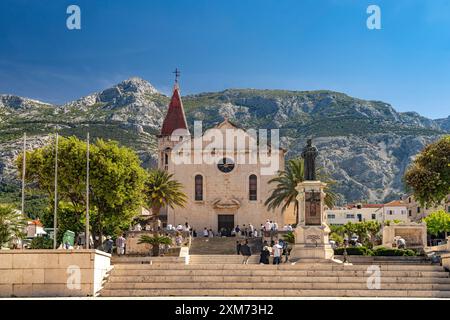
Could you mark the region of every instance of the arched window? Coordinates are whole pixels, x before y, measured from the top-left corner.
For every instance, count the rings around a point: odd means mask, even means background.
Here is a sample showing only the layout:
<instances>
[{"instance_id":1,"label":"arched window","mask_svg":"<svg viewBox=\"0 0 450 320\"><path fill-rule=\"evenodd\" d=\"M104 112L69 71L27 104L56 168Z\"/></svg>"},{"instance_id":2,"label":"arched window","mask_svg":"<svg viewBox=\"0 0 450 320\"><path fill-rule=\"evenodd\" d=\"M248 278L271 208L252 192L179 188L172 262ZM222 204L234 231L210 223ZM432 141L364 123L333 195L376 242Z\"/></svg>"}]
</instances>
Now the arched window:
<instances>
[{"instance_id":1,"label":"arched window","mask_svg":"<svg viewBox=\"0 0 450 320\"><path fill-rule=\"evenodd\" d=\"M253 201L257 200L257 176L253 174L249 176L249 200Z\"/></svg>"},{"instance_id":2,"label":"arched window","mask_svg":"<svg viewBox=\"0 0 450 320\"><path fill-rule=\"evenodd\" d=\"M202 175L196 175L195 178L195 200L198 201L202 201L203 199L203 179Z\"/></svg>"},{"instance_id":3,"label":"arched window","mask_svg":"<svg viewBox=\"0 0 450 320\"><path fill-rule=\"evenodd\" d=\"M165 170L168 170L169 157L167 153L165 153L164 156L164 166Z\"/></svg>"},{"instance_id":4,"label":"arched window","mask_svg":"<svg viewBox=\"0 0 450 320\"><path fill-rule=\"evenodd\" d=\"M164 151L164 168L167 172L168 169L169 163L169 154L171 151L171 149L170 148L166 148Z\"/></svg>"}]
</instances>

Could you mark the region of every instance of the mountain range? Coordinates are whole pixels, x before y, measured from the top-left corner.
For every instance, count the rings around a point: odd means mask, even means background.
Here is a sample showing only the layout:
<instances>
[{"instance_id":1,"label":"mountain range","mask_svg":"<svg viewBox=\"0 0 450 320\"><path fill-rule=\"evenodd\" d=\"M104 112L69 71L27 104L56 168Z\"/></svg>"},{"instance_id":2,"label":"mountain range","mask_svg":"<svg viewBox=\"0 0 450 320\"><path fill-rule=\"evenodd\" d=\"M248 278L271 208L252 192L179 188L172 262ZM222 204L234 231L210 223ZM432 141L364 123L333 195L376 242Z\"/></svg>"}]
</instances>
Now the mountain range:
<instances>
[{"instance_id":1,"label":"mountain range","mask_svg":"<svg viewBox=\"0 0 450 320\"><path fill-rule=\"evenodd\" d=\"M286 155L290 158L298 156L307 138L312 137L320 152L319 162L324 171L336 180L335 191L342 195L341 202L367 201L372 202L383 202L397 198L404 193L402 177L405 170L415 155L427 144L450 132L450 117L434 120L422 116L415 112L397 112L390 104L380 101L369 101L351 97L345 94L326 90L314 91L263 90L249 89L228 89L223 91L183 96L183 102L189 126L193 126L193 120L203 120L203 128L211 126L227 118L245 128L266 129L280 128L281 145L290 151ZM91 136L117 140L122 144L130 147L137 151L145 167L154 166L156 159L156 135L160 129L170 98L159 92L147 81L134 77L105 90L62 105L56 105L7 94L0 95L0 193L8 185L18 184L13 160L21 150L23 132L27 132L29 147L34 148L47 144L56 127L62 135L74 135L84 138L88 129Z\"/></svg>"}]
</instances>

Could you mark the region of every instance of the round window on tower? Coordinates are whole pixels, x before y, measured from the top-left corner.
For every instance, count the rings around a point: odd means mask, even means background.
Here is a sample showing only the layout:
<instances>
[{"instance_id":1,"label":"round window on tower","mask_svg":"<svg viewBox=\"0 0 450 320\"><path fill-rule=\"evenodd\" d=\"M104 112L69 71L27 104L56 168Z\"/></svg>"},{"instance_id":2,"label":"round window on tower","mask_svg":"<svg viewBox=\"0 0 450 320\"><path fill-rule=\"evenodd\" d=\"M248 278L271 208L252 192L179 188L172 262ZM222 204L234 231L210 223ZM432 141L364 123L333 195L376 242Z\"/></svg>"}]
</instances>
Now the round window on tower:
<instances>
[{"instance_id":1,"label":"round window on tower","mask_svg":"<svg viewBox=\"0 0 450 320\"><path fill-rule=\"evenodd\" d=\"M234 169L235 165L234 161L232 159L228 158L222 158L218 163L218 168L221 172L228 173L232 171Z\"/></svg>"}]
</instances>

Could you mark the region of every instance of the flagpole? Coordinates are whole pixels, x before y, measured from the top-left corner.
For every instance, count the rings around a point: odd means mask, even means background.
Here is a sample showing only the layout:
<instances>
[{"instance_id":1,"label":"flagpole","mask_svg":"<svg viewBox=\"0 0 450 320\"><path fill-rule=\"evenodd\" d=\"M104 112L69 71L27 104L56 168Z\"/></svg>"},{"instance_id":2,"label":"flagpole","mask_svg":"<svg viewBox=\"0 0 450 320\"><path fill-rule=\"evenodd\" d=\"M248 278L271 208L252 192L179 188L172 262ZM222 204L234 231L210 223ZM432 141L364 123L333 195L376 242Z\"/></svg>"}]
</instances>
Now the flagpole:
<instances>
[{"instance_id":1,"label":"flagpole","mask_svg":"<svg viewBox=\"0 0 450 320\"><path fill-rule=\"evenodd\" d=\"M23 215L25 215L25 185L26 165L26 133L24 133L23 144L23 152L22 175L22 197L21 210Z\"/></svg>"},{"instance_id":2,"label":"flagpole","mask_svg":"<svg viewBox=\"0 0 450 320\"><path fill-rule=\"evenodd\" d=\"M87 166L86 171L87 169L86 182L86 232L85 230L86 239L85 241L86 249L89 249L90 245L90 240L89 219L89 182L90 156L90 148L89 131L87 134Z\"/></svg>"},{"instance_id":3,"label":"flagpole","mask_svg":"<svg viewBox=\"0 0 450 320\"><path fill-rule=\"evenodd\" d=\"M55 155L55 177L54 182L55 186L54 191L54 235L53 248L56 249L57 247L57 209L58 203L57 190L57 186L58 156L58 133L56 133Z\"/></svg>"}]
</instances>

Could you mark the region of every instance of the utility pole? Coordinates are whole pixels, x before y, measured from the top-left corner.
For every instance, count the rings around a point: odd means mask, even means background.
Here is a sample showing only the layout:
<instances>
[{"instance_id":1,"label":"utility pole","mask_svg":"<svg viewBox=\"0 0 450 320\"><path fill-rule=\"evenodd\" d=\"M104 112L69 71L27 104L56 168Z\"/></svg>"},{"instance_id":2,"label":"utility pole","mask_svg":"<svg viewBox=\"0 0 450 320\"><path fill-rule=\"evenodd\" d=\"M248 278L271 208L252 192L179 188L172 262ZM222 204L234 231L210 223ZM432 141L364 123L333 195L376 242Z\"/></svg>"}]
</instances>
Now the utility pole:
<instances>
[{"instance_id":1,"label":"utility pole","mask_svg":"<svg viewBox=\"0 0 450 320\"><path fill-rule=\"evenodd\" d=\"M86 226L85 237L86 235L85 243L86 249L89 249L90 245L90 240L89 219L89 182L90 156L90 142L89 131L87 134L87 165L86 186Z\"/></svg>"},{"instance_id":2,"label":"utility pole","mask_svg":"<svg viewBox=\"0 0 450 320\"><path fill-rule=\"evenodd\" d=\"M57 189L57 180L58 160L58 133L56 133L55 150L55 179L54 184L55 182L54 195L54 235L53 248L56 249L57 247L57 208L58 204Z\"/></svg>"},{"instance_id":3,"label":"utility pole","mask_svg":"<svg viewBox=\"0 0 450 320\"><path fill-rule=\"evenodd\" d=\"M23 144L23 154L22 173L22 200L21 207L22 215L25 215L25 185L26 165L26 133L24 133Z\"/></svg>"}]
</instances>

